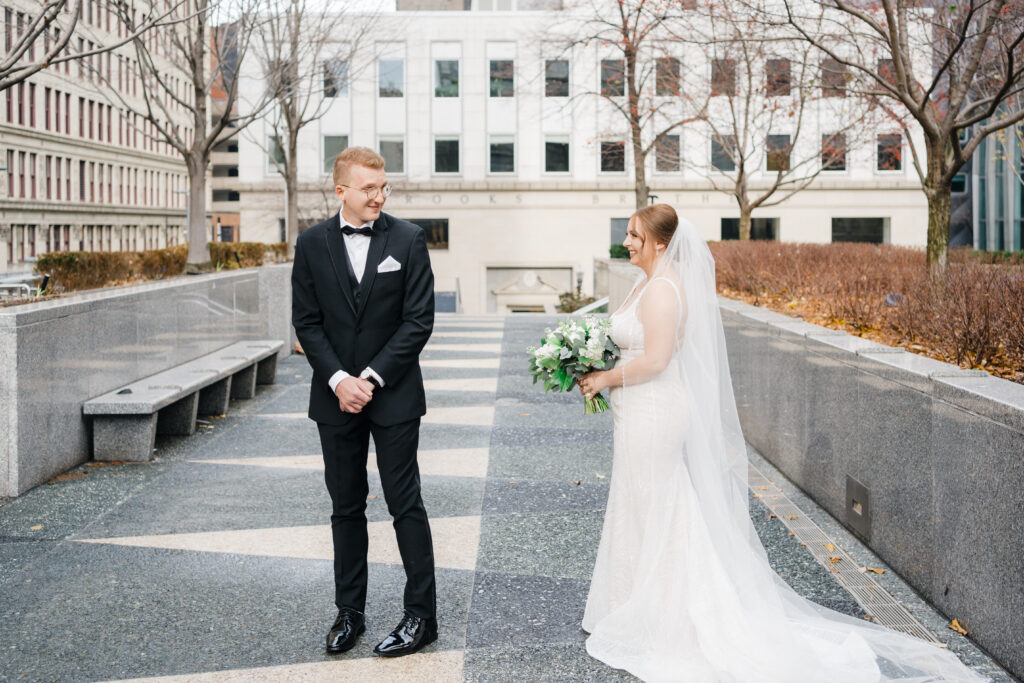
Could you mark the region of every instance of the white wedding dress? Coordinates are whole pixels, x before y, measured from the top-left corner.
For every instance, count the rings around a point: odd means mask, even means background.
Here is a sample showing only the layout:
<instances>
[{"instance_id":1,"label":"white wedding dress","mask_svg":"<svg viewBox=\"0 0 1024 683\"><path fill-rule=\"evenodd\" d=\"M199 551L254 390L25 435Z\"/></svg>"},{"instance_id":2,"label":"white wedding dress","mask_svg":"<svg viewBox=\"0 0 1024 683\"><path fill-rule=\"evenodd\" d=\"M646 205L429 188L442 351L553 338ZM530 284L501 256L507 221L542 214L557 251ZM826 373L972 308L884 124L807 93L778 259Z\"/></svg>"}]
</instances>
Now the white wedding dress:
<instances>
[{"instance_id":1,"label":"white wedding dress","mask_svg":"<svg viewBox=\"0 0 1024 683\"><path fill-rule=\"evenodd\" d=\"M611 389L609 397L614 414L614 457L607 510L583 622L589 655L648 681L767 683L902 681L983 681L949 652L912 637L827 609L797 595L772 569L748 516L746 480L747 461L729 376L710 253L692 225L683 220L649 284L642 276L623 308L611 317L611 336L623 351L616 370L626 368L625 387ZM628 363L645 353L645 330L638 313L650 288L676 293L676 323L656 327L658 334L671 334L672 357L666 368L651 379L631 382Z\"/></svg>"}]
</instances>

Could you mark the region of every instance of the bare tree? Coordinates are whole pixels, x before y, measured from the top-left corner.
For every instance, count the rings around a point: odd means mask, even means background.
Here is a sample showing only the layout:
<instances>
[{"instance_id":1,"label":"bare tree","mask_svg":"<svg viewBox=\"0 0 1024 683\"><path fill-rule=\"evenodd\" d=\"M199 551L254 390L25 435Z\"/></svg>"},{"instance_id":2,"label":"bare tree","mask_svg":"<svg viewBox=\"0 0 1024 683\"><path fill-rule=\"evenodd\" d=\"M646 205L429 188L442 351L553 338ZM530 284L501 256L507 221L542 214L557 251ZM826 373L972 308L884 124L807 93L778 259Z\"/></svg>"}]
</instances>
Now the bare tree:
<instances>
[{"instance_id":1,"label":"bare tree","mask_svg":"<svg viewBox=\"0 0 1024 683\"><path fill-rule=\"evenodd\" d=\"M562 21L545 36L545 41L557 45L566 52L578 47L597 46L600 58L599 88L579 91L573 99L599 97L605 103L617 122L608 126L611 132L621 131L623 122L628 133L628 150L632 157L635 203L638 209L648 205L650 190L647 179L647 157L660 157L664 164L678 164L679 150L677 133L686 124L700 119L704 110L696 99L681 97L681 62L668 27L690 7L691 0L682 0L676 4L650 0L619 0L615 3L607 3L602 0L581 0L580 4L567 6ZM625 168L626 143L618 140L601 140L602 158Z\"/></svg>"},{"instance_id":2,"label":"bare tree","mask_svg":"<svg viewBox=\"0 0 1024 683\"><path fill-rule=\"evenodd\" d=\"M702 125L689 127L700 141L698 159L710 151L710 164L694 163L693 170L703 175L715 190L735 198L739 211L739 239L750 239L753 210L778 205L809 186L822 172L847 169L847 151L865 139L865 119L872 114L869 101L840 97L843 91L817 86L817 55L814 47L760 24L760 7L748 2L747 6L725 3L696 9L673 28L680 40L690 45L688 62L697 67L687 74L689 97L710 97L710 104L701 99Z\"/></svg>"},{"instance_id":3,"label":"bare tree","mask_svg":"<svg viewBox=\"0 0 1024 683\"><path fill-rule=\"evenodd\" d=\"M248 136L265 151L285 182L286 208L286 240L291 252L298 234L298 138L303 128L323 117L330 109L335 97L346 92L357 67L356 55L376 21L375 14L349 14L343 5L312 4L306 0L279 0L264 8L265 16L259 25L260 37L256 49L267 88L274 101L263 121L269 135Z\"/></svg>"},{"instance_id":4,"label":"bare tree","mask_svg":"<svg viewBox=\"0 0 1024 683\"><path fill-rule=\"evenodd\" d=\"M969 159L984 138L1024 120L1024 53L1024 9L1017 0L971 0L953 3L934 0L879 0L869 3L853 0L826 0L822 2L782 0L775 22L790 28L834 62L850 79L850 91L888 104L897 120L903 121L912 160L928 202L927 264L934 271L947 265L950 218L950 189L953 176ZM923 132L923 150L916 143L901 112L906 111ZM966 142L960 139L963 131L972 133Z\"/></svg>"},{"instance_id":5,"label":"bare tree","mask_svg":"<svg viewBox=\"0 0 1024 683\"><path fill-rule=\"evenodd\" d=\"M13 15L16 26L7 26L6 30L11 37L11 44L0 61L0 91L5 90L29 78L40 71L67 61L87 59L114 50L134 41L155 28L171 25L179 20L170 17L183 3L177 2L160 13L149 16L124 35L116 40L94 45L91 49L71 51L71 39L81 28L82 0L40 0L34 13ZM126 0L117 0L122 6ZM111 13L117 10L107 8Z\"/></svg>"},{"instance_id":6,"label":"bare tree","mask_svg":"<svg viewBox=\"0 0 1024 683\"><path fill-rule=\"evenodd\" d=\"M206 190L207 173L213 148L258 117L269 102L269 94L256 103L246 115L240 117L235 106L239 96L238 66L246 57L256 30L258 0L226 0L222 2L207 0L188 0L170 15L179 21L159 33L137 37L132 42L137 60L139 88L130 95L108 82L105 90L118 100L120 107L140 117L148 129L142 132L176 150L184 160L189 179L188 205L189 263L207 262ZM130 6L120 4L119 11L130 32L135 32L139 19ZM215 118L210 116L210 97L214 88L220 91L225 113Z\"/></svg>"}]
</instances>

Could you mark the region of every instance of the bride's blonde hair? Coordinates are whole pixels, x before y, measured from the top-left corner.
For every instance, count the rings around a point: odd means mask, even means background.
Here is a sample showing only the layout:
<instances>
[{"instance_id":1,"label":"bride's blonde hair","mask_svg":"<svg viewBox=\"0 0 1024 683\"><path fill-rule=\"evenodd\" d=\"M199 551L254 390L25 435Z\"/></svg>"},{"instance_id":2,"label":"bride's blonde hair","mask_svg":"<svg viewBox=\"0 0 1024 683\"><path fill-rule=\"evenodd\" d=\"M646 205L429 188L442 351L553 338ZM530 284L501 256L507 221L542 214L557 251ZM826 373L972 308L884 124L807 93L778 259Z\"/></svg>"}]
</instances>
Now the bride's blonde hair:
<instances>
[{"instance_id":1,"label":"bride's blonde hair","mask_svg":"<svg viewBox=\"0 0 1024 683\"><path fill-rule=\"evenodd\" d=\"M668 245L678 226L679 221L677 213L670 205L661 203L649 206L639 210L633 214L638 223L642 225L645 236L650 236L657 244Z\"/></svg>"}]
</instances>

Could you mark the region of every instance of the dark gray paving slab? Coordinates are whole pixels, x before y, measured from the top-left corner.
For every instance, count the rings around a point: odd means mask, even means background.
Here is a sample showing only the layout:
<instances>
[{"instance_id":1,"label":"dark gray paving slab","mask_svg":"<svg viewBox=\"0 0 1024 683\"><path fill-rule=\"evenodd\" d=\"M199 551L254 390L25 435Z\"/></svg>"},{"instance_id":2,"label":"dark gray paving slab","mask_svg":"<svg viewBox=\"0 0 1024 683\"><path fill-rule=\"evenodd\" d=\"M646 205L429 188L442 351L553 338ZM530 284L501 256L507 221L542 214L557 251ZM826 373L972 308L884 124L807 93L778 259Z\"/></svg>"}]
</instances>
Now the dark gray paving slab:
<instances>
[{"instance_id":1,"label":"dark gray paving slab","mask_svg":"<svg viewBox=\"0 0 1024 683\"><path fill-rule=\"evenodd\" d=\"M487 483L482 510L483 514L524 513L534 513L575 510L604 510L608 496L608 486L604 483L591 482L583 483L516 480L515 484L511 484L505 479L489 479Z\"/></svg>"},{"instance_id":2,"label":"dark gray paving slab","mask_svg":"<svg viewBox=\"0 0 1024 683\"><path fill-rule=\"evenodd\" d=\"M580 644L477 648L468 650L465 655L463 671L463 681L475 683L505 683L509 681L562 681L615 682L640 680L623 671L613 669L590 657Z\"/></svg>"},{"instance_id":3,"label":"dark gray paving slab","mask_svg":"<svg viewBox=\"0 0 1024 683\"><path fill-rule=\"evenodd\" d=\"M531 401L519 401L503 397L497 401L494 423L499 426L522 427L533 429L546 428L553 435L567 428L577 430L596 430L607 436L612 427L612 411L599 414L585 414L584 399L577 393L571 402L554 402L538 405Z\"/></svg>"},{"instance_id":4,"label":"dark gray paving slab","mask_svg":"<svg viewBox=\"0 0 1024 683\"><path fill-rule=\"evenodd\" d=\"M519 647L531 645L548 645L560 643L576 643L581 650L585 634L580 627L589 583L587 580L487 573L478 571L474 584L466 639L468 648L489 647Z\"/></svg>"},{"instance_id":5,"label":"dark gray paving slab","mask_svg":"<svg viewBox=\"0 0 1024 683\"><path fill-rule=\"evenodd\" d=\"M575 578L589 581L594 566L604 514L601 510L586 512L565 512L530 515L518 514L484 516L481 525L481 540L477 562L478 571L540 576Z\"/></svg>"},{"instance_id":6,"label":"dark gray paving slab","mask_svg":"<svg viewBox=\"0 0 1024 683\"><path fill-rule=\"evenodd\" d=\"M523 479L535 481L590 482L605 480L610 475L612 446L610 434L598 430L580 429L563 429L556 431L540 428L495 426L492 433L488 476L496 478Z\"/></svg>"}]
</instances>

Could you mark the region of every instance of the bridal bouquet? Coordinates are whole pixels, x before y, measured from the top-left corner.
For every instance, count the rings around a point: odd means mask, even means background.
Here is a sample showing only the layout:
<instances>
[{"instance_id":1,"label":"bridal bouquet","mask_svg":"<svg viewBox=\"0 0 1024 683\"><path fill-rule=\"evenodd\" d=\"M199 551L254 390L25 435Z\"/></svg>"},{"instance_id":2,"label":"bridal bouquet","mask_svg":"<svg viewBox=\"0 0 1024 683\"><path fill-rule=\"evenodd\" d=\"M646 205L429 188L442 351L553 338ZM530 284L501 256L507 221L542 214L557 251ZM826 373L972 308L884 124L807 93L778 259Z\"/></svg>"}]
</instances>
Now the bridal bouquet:
<instances>
[{"instance_id":1,"label":"bridal bouquet","mask_svg":"<svg viewBox=\"0 0 1024 683\"><path fill-rule=\"evenodd\" d=\"M620 349L609 336L610 320L587 317L581 321L569 320L562 321L555 330L547 329L545 337L539 347L528 347L527 351L530 355L529 368L535 383L542 381L545 392L553 390L564 392L571 390L578 380L590 371L612 368L620 355ZM609 407L605 398L599 393L585 401L585 414L604 413Z\"/></svg>"}]
</instances>

